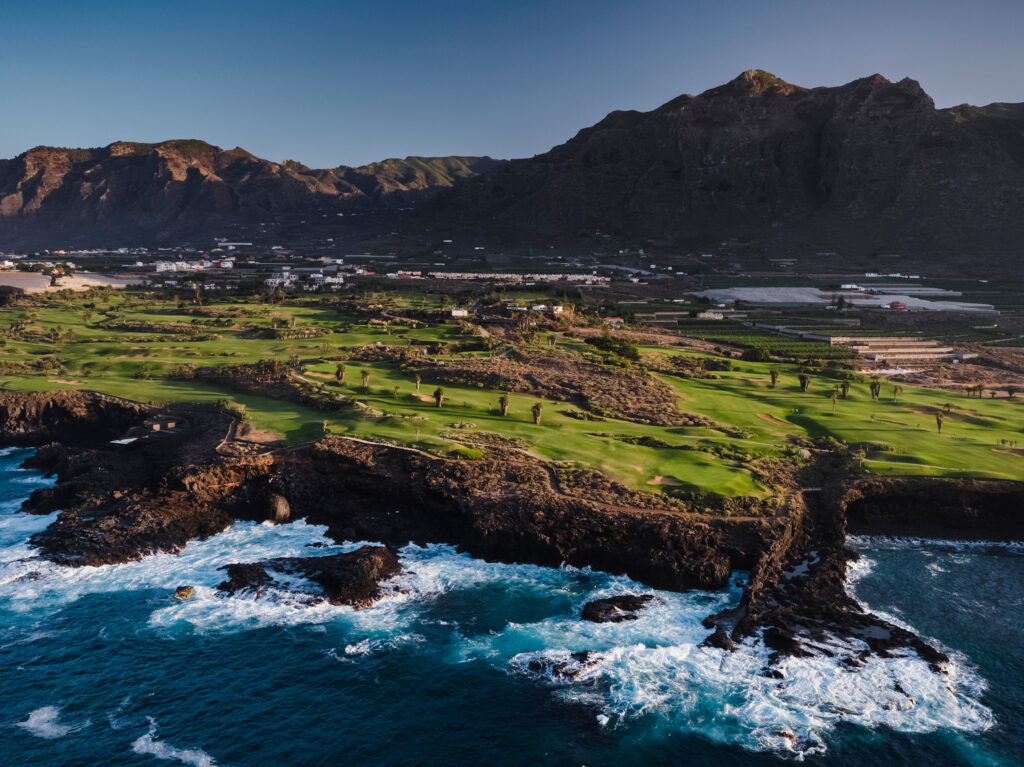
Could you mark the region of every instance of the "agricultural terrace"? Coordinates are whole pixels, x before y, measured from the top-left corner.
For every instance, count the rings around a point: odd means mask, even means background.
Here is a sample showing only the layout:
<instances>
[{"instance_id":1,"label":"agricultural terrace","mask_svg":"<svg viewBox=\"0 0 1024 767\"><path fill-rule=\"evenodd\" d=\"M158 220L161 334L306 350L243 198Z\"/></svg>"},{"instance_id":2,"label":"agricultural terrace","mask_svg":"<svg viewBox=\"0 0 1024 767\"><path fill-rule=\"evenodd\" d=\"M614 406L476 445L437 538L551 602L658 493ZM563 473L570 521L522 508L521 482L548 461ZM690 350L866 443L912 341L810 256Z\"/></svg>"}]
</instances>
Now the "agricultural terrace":
<instances>
[{"instance_id":1,"label":"agricultural terrace","mask_svg":"<svg viewBox=\"0 0 1024 767\"><path fill-rule=\"evenodd\" d=\"M411 446L442 455L476 458L495 441L545 459L596 468L634 489L670 494L680 488L727 496L762 495L771 491L754 468L764 459L798 460L798 455L829 438L846 444L867 473L978 476L1018 479L1024 475L1024 398L985 399L882 382L875 398L869 381L854 376L844 397L840 382L851 374L834 361L808 368L789 363L746 361L687 351L682 347L636 347L584 342L577 333L538 333L512 344L474 326L445 319L436 297L399 296L388 308L354 312L351 305L316 296L281 303L235 300L200 306L136 292L95 291L88 294L36 298L0 308L0 387L16 389L80 388L147 402L221 402L242 413L250 429L291 444L318 439L326 428L336 434ZM643 378L676 398L678 410L701 418L660 425L588 405L587 397L539 395L527 384L507 393L507 415L501 415L502 389L471 381L433 380L424 374L417 390L416 371L393 352L403 349L431 370L469 360L480 362L556 354ZM255 363L276 360L294 386L340 405L325 410L270 396L245 393L181 375L183 370ZM411 311L405 320L388 313L403 305ZM434 394L442 388L440 407Z\"/></svg>"}]
</instances>

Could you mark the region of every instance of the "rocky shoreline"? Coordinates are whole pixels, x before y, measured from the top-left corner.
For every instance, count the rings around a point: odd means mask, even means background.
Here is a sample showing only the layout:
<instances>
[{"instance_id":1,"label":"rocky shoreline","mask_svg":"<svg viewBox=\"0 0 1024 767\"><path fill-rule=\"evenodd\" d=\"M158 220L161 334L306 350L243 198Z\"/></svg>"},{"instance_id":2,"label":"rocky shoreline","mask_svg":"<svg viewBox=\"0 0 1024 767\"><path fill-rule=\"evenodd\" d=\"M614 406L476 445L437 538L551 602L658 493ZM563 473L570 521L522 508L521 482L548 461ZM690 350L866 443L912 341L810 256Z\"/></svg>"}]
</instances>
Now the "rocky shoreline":
<instances>
[{"instance_id":1,"label":"rocky shoreline","mask_svg":"<svg viewBox=\"0 0 1024 767\"><path fill-rule=\"evenodd\" d=\"M846 532L934 537L1024 538L1024 483L975 480L869 479L834 478L819 490L793 491L781 511L762 516L722 517L637 505L637 493L595 500L563 487L552 467L520 452L496 448L477 461L444 459L402 448L330 436L312 445L239 457L221 449L233 419L220 409L186 406L161 409L83 392L24 393L0 392L0 444L39 446L29 464L57 475L56 486L34 492L22 510L38 514L61 510L55 522L31 539L43 556L61 564L76 566L122 563L157 552L180 552L191 539L213 536L238 520L284 522L300 518L325 526L336 541L373 540L384 545L351 554L230 565L222 591L259 590L274 581L274 572L294 573L320 586L327 601L365 607L379 597L379 583L398 573L397 559L387 547L443 541L482 559L555 566L567 563L626 575L655 589L721 589L735 569L751 572L739 606L705 619L711 645L731 649L746 636L759 635L774 652L766 673L780 675L775 663L785 657L834 652L834 642L856 640L869 648L844 659L853 668L867 656L911 648L939 671L948 658L913 634L864 611L845 590L848 562L857 556L845 546ZM630 621L646 599L593 606L591 617Z\"/></svg>"}]
</instances>

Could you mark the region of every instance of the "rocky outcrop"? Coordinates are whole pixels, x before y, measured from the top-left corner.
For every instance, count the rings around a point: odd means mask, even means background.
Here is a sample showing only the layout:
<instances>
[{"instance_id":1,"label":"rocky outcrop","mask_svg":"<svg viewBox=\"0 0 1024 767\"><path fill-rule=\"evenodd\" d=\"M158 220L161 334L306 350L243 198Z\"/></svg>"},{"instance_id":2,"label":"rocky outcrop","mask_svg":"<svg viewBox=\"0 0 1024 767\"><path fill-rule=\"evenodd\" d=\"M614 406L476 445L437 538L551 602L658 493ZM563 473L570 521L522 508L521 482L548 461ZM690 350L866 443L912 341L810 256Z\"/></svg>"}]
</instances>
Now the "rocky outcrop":
<instances>
[{"instance_id":1,"label":"rocky outcrop","mask_svg":"<svg viewBox=\"0 0 1024 767\"><path fill-rule=\"evenodd\" d=\"M229 578L217 587L220 592L230 594L248 590L260 598L269 588L281 588L275 575L300 576L318 585L322 590L322 595L314 595L309 604L324 600L337 605L348 605L361 608L370 606L382 596L381 582L399 574L402 568L396 554L386 547L366 545L352 552L315 557L277 558L255 563L230 564L222 568Z\"/></svg>"},{"instance_id":2,"label":"rocky outcrop","mask_svg":"<svg viewBox=\"0 0 1024 767\"><path fill-rule=\"evenodd\" d=\"M891 478L887 479L867 479L846 485L836 493L834 501L844 512L847 532L857 534L996 540L1024 540L1024 487L1019 483L972 479L949 480L930 478Z\"/></svg>"},{"instance_id":3,"label":"rocky outcrop","mask_svg":"<svg viewBox=\"0 0 1024 767\"><path fill-rule=\"evenodd\" d=\"M637 612L645 608L649 602L653 599L653 595L621 595L588 602L584 607L581 617L585 620L597 623L614 623L638 619Z\"/></svg>"},{"instance_id":4,"label":"rocky outcrop","mask_svg":"<svg viewBox=\"0 0 1024 767\"><path fill-rule=\"evenodd\" d=\"M182 425L179 429L154 431L138 425L131 427L136 439L128 445L113 445L106 439L77 446L55 443L40 449L29 462L34 466L57 474L57 485L35 491L24 505L25 510L40 513L62 510L54 523L31 539L44 555L60 563L76 566L121 563L155 552L179 552L191 539L204 538L223 530L238 516L232 504L235 489L261 470L257 464L224 462L216 451L232 420L217 408L192 407L167 410L164 418ZM65 426L73 437L81 427L77 417L55 418L42 434L62 436ZM109 423L95 429L101 433L113 427Z\"/></svg>"},{"instance_id":5,"label":"rocky outcrop","mask_svg":"<svg viewBox=\"0 0 1024 767\"><path fill-rule=\"evenodd\" d=\"M93 393L67 390L43 392L17 392L0 390L0 445L36 445L57 440L94 443L104 441L120 435L129 428L142 422L150 411L148 406Z\"/></svg>"}]
</instances>

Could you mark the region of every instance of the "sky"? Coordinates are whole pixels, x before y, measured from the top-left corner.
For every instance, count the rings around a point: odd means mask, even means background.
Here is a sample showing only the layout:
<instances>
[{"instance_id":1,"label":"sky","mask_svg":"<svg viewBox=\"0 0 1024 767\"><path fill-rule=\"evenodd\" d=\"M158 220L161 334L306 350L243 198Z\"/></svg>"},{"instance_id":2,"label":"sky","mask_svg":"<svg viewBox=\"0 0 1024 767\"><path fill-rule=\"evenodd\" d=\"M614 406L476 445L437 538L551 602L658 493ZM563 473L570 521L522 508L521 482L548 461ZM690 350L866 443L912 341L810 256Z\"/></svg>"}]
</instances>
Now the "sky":
<instances>
[{"instance_id":1,"label":"sky","mask_svg":"<svg viewBox=\"0 0 1024 767\"><path fill-rule=\"evenodd\" d=\"M702 92L755 67L806 87L838 85L871 74L918 80L939 106L1024 100L1024 0L846 0L616 0L493 0L277 0L182 0L3 0L0 27L0 157L12 157L35 145L102 146L118 140L152 141L196 137L226 148L238 146L274 161L294 159L313 167L357 165L390 157L455 154L524 157L543 152L616 109L649 110L681 94Z\"/></svg>"}]
</instances>

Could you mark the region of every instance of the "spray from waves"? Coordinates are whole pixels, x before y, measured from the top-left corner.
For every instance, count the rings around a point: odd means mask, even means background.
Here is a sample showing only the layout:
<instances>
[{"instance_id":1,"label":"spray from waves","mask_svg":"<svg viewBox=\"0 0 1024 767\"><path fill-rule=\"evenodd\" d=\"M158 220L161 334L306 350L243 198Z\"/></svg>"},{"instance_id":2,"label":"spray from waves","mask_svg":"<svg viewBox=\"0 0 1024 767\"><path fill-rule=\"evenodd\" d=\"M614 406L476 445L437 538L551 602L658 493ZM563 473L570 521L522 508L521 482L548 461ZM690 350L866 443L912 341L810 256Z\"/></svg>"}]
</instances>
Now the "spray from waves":
<instances>
[{"instance_id":1,"label":"spray from waves","mask_svg":"<svg viewBox=\"0 0 1024 767\"><path fill-rule=\"evenodd\" d=\"M854 550L872 549L877 550L921 550L922 552L951 551L966 553L993 550L1004 552L1024 554L1024 540L997 541L977 540L935 539L931 538L913 537L854 535L848 535L846 539L847 545Z\"/></svg>"},{"instance_id":2,"label":"spray from waves","mask_svg":"<svg viewBox=\"0 0 1024 767\"><path fill-rule=\"evenodd\" d=\"M588 587L576 596L574 609L529 624L507 623L503 629L476 636L460 636L456 661L483 659L502 669L543 679L557 699L598 709L597 721L610 729L634 726L697 732L717 742L736 743L752 751L775 750L805 756L823 751L828 734L844 722L917 734L945 728L973 731L988 729L993 722L991 713L977 701L985 687L977 676L955 664L948 677L935 674L914 652L895 653L889 658L872 657L854 672L841 660L868 648L858 640L837 640L815 657L786 659L776 666L782 678L763 674L771 651L758 639L747 639L735 653L701 646L709 631L700 623L705 616L736 603L741 591L735 578L729 591L676 593L653 591L627 578L565 568L560 570L480 562L446 547L406 547L401 553L414 573L408 585L419 593L497 584L532 584L539 594L555 588L575 594L581 583ZM618 593L652 593L656 597L634 622L597 624L579 620L584 602Z\"/></svg>"},{"instance_id":3,"label":"spray from waves","mask_svg":"<svg viewBox=\"0 0 1024 767\"><path fill-rule=\"evenodd\" d=\"M360 544L332 545L321 528L300 522L279 526L239 523L211 539L190 543L180 555L159 555L123 565L72 569L49 564L21 548L17 557L0 558L0 606L24 610L57 609L85 595L151 589L167 590L169 603L150 614L149 627L168 628L185 624L201 630L243 630L255 626L338 621L346 632L345 657L357 662L367 655L398 650L438 654L431 642L399 641L401 637L428 633L428 624L444 623L424 608L443 594L503 591L522 599L553 604L547 617L523 622L510 621L484 634L464 631L461 615L449 623L443 662L482 661L505 673L526 674L549 686L557 700L589 706L608 729L648 727L658 730L697 732L716 742L738 743L747 749L815 753L823 749L828 734L844 721L906 732L928 732L940 728L979 730L991 726L991 714L977 702L983 685L967 671L945 678L933 674L915 654L873 659L855 673L842 665L840 655L789 659L779 664L780 680L762 674L769 652L758 639L747 640L735 654L699 646L707 634L702 618L737 602L739 587L721 592L658 593L626 578L583 569L486 563L442 545L404 547L399 554L407 571L396 580L403 590L367 611L323 604L298 610L285 594L266 599L215 596L215 586L224 576L216 568L231 562L334 553ZM592 599L636 591L656 596L635 622L597 625L579 620L583 604ZM204 751L179 749L157 739L155 721L133 744L135 751L190 764L214 764ZM583 650L593 653L574 679L554 672L554 665ZM172 600L168 592L182 583L196 586L196 595L185 603ZM22 546L30 531L11 529L10 546ZM57 717L49 723L67 727Z\"/></svg>"},{"instance_id":4,"label":"spray from waves","mask_svg":"<svg viewBox=\"0 0 1024 767\"><path fill-rule=\"evenodd\" d=\"M234 562L256 561L276 556L314 556L338 551L341 547L329 547L324 534L326 527L308 525L301 520L288 525L276 526L269 523L238 522L227 530L206 540L190 542L180 554L155 554L141 560L118 565L73 568L55 564L38 557L27 545L27 534L35 530L19 529L22 540L16 544L10 544L0 552L0 606L21 611L57 609L86 595L149 589L173 590L180 584L194 584L209 591L225 577L218 567ZM4 524L45 527L47 518L35 518L37 522L26 522L19 513L15 522L0 517L0 535ZM325 548L309 548L314 543Z\"/></svg>"},{"instance_id":5,"label":"spray from waves","mask_svg":"<svg viewBox=\"0 0 1024 767\"><path fill-rule=\"evenodd\" d=\"M149 717L149 730L132 743L132 749L136 754L145 755L150 755L162 760L175 761L196 767L216 767L216 762L210 755L200 749L181 749L162 741L156 740L157 724L155 718Z\"/></svg>"},{"instance_id":6,"label":"spray from waves","mask_svg":"<svg viewBox=\"0 0 1024 767\"><path fill-rule=\"evenodd\" d=\"M60 708L53 706L45 706L31 712L26 720L15 724L38 737L46 739L57 739L84 728L90 724L88 720L79 723L71 724L60 721Z\"/></svg>"}]
</instances>

